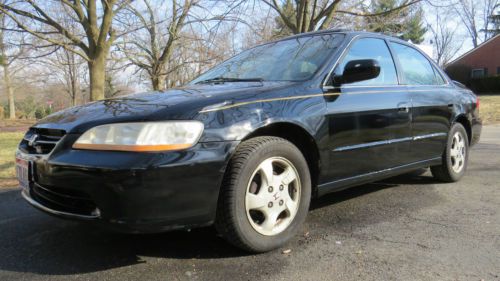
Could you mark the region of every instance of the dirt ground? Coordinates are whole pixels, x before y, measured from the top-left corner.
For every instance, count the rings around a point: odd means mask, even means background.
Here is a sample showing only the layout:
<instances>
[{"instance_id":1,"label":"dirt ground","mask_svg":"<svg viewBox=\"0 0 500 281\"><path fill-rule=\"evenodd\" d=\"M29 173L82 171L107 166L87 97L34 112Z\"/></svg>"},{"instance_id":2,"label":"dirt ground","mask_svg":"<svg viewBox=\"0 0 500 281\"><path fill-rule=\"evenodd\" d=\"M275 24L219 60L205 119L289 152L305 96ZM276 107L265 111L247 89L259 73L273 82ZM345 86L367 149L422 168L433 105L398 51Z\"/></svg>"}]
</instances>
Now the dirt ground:
<instances>
[{"instance_id":1,"label":"dirt ground","mask_svg":"<svg viewBox=\"0 0 500 281\"><path fill-rule=\"evenodd\" d=\"M35 123L36 123L36 120L32 119L9 120L1 120L0 118L0 133L7 132L22 132L26 131L29 127Z\"/></svg>"}]
</instances>

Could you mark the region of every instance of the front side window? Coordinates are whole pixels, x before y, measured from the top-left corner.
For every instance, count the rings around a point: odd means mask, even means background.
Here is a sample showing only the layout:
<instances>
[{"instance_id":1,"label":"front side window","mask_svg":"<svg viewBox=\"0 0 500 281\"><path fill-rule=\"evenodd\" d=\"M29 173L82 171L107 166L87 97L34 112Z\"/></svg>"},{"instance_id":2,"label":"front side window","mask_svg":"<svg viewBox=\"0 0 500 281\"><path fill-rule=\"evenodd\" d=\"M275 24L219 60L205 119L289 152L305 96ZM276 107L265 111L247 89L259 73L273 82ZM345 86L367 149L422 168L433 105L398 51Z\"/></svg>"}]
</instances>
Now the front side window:
<instances>
[{"instance_id":1,"label":"front side window","mask_svg":"<svg viewBox=\"0 0 500 281\"><path fill-rule=\"evenodd\" d=\"M372 86L383 85L397 85L398 83L396 69L390 52L384 40L375 38L363 38L354 42L345 56L335 70L335 76L341 76L347 63L353 60L373 59L378 61L381 69L379 76L373 79L352 83L348 85L368 85Z\"/></svg>"},{"instance_id":2,"label":"front side window","mask_svg":"<svg viewBox=\"0 0 500 281\"><path fill-rule=\"evenodd\" d=\"M397 43L391 42L391 46L395 53L395 54L399 61L405 80L405 84L412 85L436 85L443 84L437 77L432 65L426 57L422 55L419 51L409 46Z\"/></svg>"},{"instance_id":3,"label":"front side window","mask_svg":"<svg viewBox=\"0 0 500 281\"><path fill-rule=\"evenodd\" d=\"M200 76L191 82L191 84L218 78L251 79L261 79L265 81L300 81L310 79L316 72L328 59L344 38L344 34L322 34L318 35L298 37L259 46L245 51L215 67Z\"/></svg>"}]
</instances>

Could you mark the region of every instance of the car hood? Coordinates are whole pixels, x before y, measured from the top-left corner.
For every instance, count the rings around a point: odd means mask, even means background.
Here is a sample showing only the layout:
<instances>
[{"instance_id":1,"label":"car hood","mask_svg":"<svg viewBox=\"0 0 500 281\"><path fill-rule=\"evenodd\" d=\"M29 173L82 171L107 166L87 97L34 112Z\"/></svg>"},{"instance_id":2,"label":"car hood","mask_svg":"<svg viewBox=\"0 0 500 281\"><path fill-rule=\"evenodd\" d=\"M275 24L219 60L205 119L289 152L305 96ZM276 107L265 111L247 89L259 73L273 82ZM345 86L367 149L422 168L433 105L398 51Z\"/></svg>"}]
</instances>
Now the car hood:
<instances>
[{"instance_id":1,"label":"car hood","mask_svg":"<svg viewBox=\"0 0 500 281\"><path fill-rule=\"evenodd\" d=\"M83 105L69 108L55 113L39 121L34 127L43 128L60 129L70 133L81 133L94 126L111 123L169 120L193 120L203 108L236 102L240 102L262 97L265 94L277 89L289 87L292 82L246 82L243 83L203 84L197 85L189 85L181 88L136 94L93 102Z\"/></svg>"}]
</instances>

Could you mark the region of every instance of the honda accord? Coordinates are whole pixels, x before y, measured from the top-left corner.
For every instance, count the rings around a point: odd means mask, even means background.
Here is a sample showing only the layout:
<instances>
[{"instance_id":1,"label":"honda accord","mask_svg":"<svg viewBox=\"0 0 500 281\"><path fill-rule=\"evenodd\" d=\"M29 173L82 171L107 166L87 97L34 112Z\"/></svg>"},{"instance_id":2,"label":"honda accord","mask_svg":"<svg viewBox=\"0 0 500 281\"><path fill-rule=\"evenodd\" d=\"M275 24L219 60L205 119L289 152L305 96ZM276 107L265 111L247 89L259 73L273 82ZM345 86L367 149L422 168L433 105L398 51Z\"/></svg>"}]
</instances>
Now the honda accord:
<instances>
[{"instance_id":1,"label":"honda accord","mask_svg":"<svg viewBox=\"0 0 500 281\"><path fill-rule=\"evenodd\" d=\"M338 190L378 180L428 166L437 181L457 182L466 172L470 146L479 140L482 125L478 115L479 100L470 90L452 80L428 57L412 44L382 34L330 30L297 35L246 50L209 70L183 87L161 91L137 94L98 101L60 111L41 120L29 129L16 152L16 168L23 196L32 206L57 217L91 222L119 231L135 233L148 233L213 225L227 241L248 251L263 252L280 247L298 232L306 217L311 199Z\"/></svg>"}]
</instances>

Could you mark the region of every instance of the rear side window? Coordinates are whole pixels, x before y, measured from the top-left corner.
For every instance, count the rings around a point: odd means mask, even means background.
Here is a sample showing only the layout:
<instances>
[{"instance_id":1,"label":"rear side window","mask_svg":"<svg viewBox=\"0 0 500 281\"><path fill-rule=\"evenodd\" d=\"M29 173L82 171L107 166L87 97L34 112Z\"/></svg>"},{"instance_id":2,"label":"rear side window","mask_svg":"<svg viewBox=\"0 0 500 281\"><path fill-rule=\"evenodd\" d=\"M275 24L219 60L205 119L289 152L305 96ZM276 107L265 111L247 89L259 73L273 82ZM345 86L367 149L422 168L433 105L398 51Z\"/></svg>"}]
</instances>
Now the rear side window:
<instances>
[{"instance_id":1,"label":"rear side window","mask_svg":"<svg viewBox=\"0 0 500 281\"><path fill-rule=\"evenodd\" d=\"M434 67L433 68L435 73L437 84L441 85L446 84L446 81L440 73L439 70Z\"/></svg>"},{"instance_id":2,"label":"rear side window","mask_svg":"<svg viewBox=\"0 0 500 281\"><path fill-rule=\"evenodd\" d=\"M373 79L349 84L350 85L368 85L372 86L383 85L397 85L398 83L397 75L395 65L390 52L384 40L375 38L363 38L354 42L341 62L335 70L335 75L338 76L342 75L345 67L350 60L374 59L378 61L381 67L381 71L378 77Z\"/></svg>"},{"instance_id":3,"label":"rear side window","mask_svg":"<svg viewBox=\"0 0 500 281\"><path fill-rule=\"evenodd\" d=\"M402 44L391 42L390 44L394 51L396 56L399 60L406 84L411 85L439 85L444 83L443 79L438 79L438 78L432 65L425 56L423 56L420 52L413 48Z\"/></svg>"}]
</instances>

